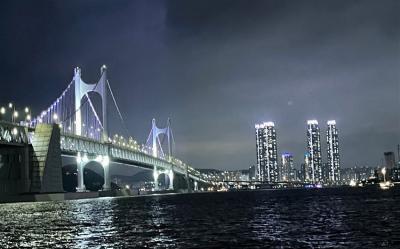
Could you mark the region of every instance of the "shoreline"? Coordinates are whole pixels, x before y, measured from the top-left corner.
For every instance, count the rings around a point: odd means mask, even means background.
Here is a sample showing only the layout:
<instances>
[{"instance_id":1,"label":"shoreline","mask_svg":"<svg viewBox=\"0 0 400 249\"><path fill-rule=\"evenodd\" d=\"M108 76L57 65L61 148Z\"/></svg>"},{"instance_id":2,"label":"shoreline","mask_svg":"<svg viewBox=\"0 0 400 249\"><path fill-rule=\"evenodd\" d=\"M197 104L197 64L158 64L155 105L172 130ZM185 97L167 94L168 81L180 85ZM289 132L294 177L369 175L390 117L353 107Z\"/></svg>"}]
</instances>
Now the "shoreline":
<instances>
[{"instance_id":1,"label":"shoreline","mask_svg":"<svg viewBox=\"0 0 400 249\"><path fill-rule=\"evenodd\" d=\"M73 200L90 199L110 197L136 197L147 196L158 195L179 194L181 192L167 191L161 191L149 193L139 194L133 194L126 191L120 190L109 190L111 191L73 192L51 193L24 194L5 196L0 196L0 204L14 203L33 202L43 202L60 201Z\"/></svg>"},{"instance_id":2,"label":"shoreline","mask_svg":"<svg viewBox=\"0 0 400 249\"><path fill-rule=\"evenodd\" d=\"M74 192L52 193L24 194L19 195L3 196L0 197L0 204L16 203L35 202L47 202L58 201L77 200L101 198L122 198L158 196L170 195L187 194L223 193L246 192L260 192L264 191L273 192L278 192L294 190L305 190L310 191L314 190L321 191L319 190L342 189L356 189L360 190L365 189L374 189L379 190L377 186L360 187L342 186L328 186L330 187L316 188L291 188L269 189L246 189L222 191L202 191L196 192L194 191L189 193L185 191L170 191L172 190L149 192L141 194L133 194L127 191L121 190L100 191L94 192ZM392 187L395 189L400 188L400 185L396 185L398 186ZM384 190L380 189L382 191L388 191Z\"/></svg>"}]
</instances>

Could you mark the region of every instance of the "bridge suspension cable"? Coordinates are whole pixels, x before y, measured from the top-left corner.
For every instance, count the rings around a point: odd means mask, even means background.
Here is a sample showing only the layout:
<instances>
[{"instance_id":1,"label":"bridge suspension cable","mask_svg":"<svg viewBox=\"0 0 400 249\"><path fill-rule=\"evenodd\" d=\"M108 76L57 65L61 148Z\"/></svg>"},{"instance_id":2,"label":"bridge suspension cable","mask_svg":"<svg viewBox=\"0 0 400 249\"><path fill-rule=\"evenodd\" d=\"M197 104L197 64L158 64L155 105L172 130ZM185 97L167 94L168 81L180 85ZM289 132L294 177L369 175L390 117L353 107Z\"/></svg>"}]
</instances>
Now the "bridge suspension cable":
<instances>
[{"instance_id":1,"label":"bridge suspension cable","mask_svg":"<svg viewBox=\"0 0 400 249\"><path fill-rule=\"evenodd\" d=\"M46 109L38 116L31 121L29 125L33 127L40 123L56 123L60 125L61 130L65 133L75 134L76 130L76 121L75 123L77 113L83 112L81 114L83 121L81 129L86 136L97 140L101 139L101 134L104 129L103 123L102 123L90 98L88 93L84 93L83 99L80 103L79 107L75 106L75 86L76 82L74 78L56 101ZM99 84L99 80L90 91L95 91Z\"/></svg>"}]
</instances>

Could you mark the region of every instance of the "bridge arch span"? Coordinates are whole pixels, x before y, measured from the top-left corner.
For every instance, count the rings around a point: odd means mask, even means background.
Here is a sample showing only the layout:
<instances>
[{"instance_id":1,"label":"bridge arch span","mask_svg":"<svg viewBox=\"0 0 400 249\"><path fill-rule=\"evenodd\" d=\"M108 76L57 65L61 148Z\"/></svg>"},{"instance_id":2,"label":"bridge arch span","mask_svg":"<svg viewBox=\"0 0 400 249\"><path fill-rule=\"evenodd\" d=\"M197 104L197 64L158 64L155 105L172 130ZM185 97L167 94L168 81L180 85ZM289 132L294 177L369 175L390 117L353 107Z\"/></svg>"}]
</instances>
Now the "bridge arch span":
<instances>
[{"instance_id":1,"label":"bridge arch span","mask_svg":"<svg viewBox=\"0 0 400 249\"><path fill-rule=\"evenodd\" d=\"M164 185L165 188L171 190L175 189L174 188L174 173L172 169L168 170L154 170L153 173L154 182L155 186L155 190L159 190L160 189L160 185Z\"/></svg>"},{"instance_id":2,"label":"bridge arch span","mask_svg":"<svg viewBox=\"0 0 400 249\"><path fill-rule=\"evenodd\" d=\"M109 190L111 187L110 177L109 172L109 168L110 160L108 156L109 155L98 155L94 157L91 157L86 154L82 155L79 151L77 155L77 160L78 182L77 191L84 191L85 189L85 185L84 178L85 168L89 163L96 162L101 165L103 169L103 173L104 183L102 189L105 190Z\"/></svg>"}]
</instances>

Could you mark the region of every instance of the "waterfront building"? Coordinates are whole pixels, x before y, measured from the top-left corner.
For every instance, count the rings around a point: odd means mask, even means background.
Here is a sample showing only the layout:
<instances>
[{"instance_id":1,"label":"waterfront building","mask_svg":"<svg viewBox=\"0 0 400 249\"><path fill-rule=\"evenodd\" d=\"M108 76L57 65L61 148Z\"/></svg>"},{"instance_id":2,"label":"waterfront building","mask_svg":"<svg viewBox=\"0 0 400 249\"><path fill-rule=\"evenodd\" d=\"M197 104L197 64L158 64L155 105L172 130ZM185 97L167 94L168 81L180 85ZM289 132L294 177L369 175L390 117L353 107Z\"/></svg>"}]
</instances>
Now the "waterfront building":
<instances>
[{"instance_id":1,"label":"waterfront building","mask_svg":"<svg viewBox=\"0 0 400 249\"><path fill-rule=\"evenodd\" d=\"M311 174L312 176L311 159L310 155L307 151L304 155L304 164L302 164L303 168L301 169L305 172L303 174L304 180L304 182L312 182L312 179Z\"/></svg>"},{"instance_id":2,"label":"waterfront building","mask_svg":"<svg viewBox=\"0 0 400 249\"><path fill-rule=\"evenodd\" d=\"M254 181L257 180L256 167L257 166L253 165L249 167L249 179L250 181Z\"/></svg>"},{"instance_id":3,"label":"waterfront building","mask_svg":"<svg viewBox=\"0 0 400 249\"><path fill-rule=\"evenodd\" d=\"M307 153L305 153L304 158L304 163L301 163L300 168L300 181L303 182L307 182L308 178L308 166L306 157Z\"/></svg>"},{"instance_id":4,"label":"waterfront building","mask_svg":"<svg viewBox=\"0 0 400 249\"><path fill-rule=\"evenodd\" d=\"M307 120L307 151L309 155L309 160L308 164L309 164L308 170L309 178L310 182L315 183L320 183L323 181L322 176L322 161L321 154L320 131L319 126L317 120Z\"/></svg>"},{"instance_id":5,"label":"waterfront building","mask_svg":"<svg viewBox=\"0 0 400 249\"><path fill-rule=\"evenodd\" d=\"M396 167L395 159L395 155L394 152L384 152L384 156L386 165L386 167L390 169Z\"/></svg>"},{"instance_id":6,"label":"waterfront building","mask_svg":"<svg viewBox=\"0 0 400 249\"><path fill-rule=\"evenodd\" d=\"M295 181L297 182L301 182L305 181L303 179L303 174L301 169L294 169L295 173L296 171Z\"/></svg>"},{"instance_id":7,"label":"waterfront building","mask_svg":"<svg viewBox=\"0 0 400 249\"><path fill-rule=\"evenodd\" d=\"M355 181L353 182L365 181L371 178L379 178L379 170L375 168L369 167L363 166L365 167L359 167L355 166L357 167L345 168L341 169L341 183L344 184L350 184L350 182Z\"/></svg>"},{"instance_id":8,"label":"waterfront building","mask_svg":"<svg viewBox=\"0 0 400 249\"><path fill-rule=\"evenodd\" d=\"M295 180L295 175L294 171L293 158L292 154L288 153L283 153L285 154L282 154L281 173L281 181L290 182Z\"/></svg>"},{"instance_id":9,"label":"waterfront building","mask_svg":"<svg viewBox=\"0 0 400 249\"><path fill-rule=\"evenodd\" d=\"M275 126L273 122L263 122L265 123L255 125L256 135L257 164L257 177L259 181L275 182L279 181L279 175L277 153L277 142Z\"/></svg>"},{"instance_id":10,"label":"waterfront building","mask_svg":"<svg viewBox=\"0 0 400 249\"><path fill-rule=\"evenodd\" d=\"M397 167L390 169L389 175L390 175L392 181L396 182L400 182L400 167Z\"/></svg>"},{"instance_id":11,"label":"waterfront building","mask_svg":"<svg viewBox=\"0 0 400 249\"><path fill-rule=\"evenodd\" d=\"M327 166L329 177L329 182L333 184L338 184L340 181L340 162L339 149L338 130L336 126L336 121L334 120L330 120L328 121L327 122L327 131L326 135L327 141L327 157L328 159Z\"/></svg>"},{"instance_id":12,"label":"waterfront building","mask_svg":"<svg viewBox=\"0 0 400 249\"><path fill-rule=\"evenodd\" d=\"M305 173L304 168L305 170L305 165L306 164L302 163L299 170L297 170L297 178L296 180L301 182L305 182Z\"/></svg>"},{"instance_id":13,"label":"waterfront building","mask_svg":"<svg viewBox=\"0 0 400 249\"><path fill-rule=\"evenodd\" d=\"M322 166L322 181L325 183L329 182L329 168L328 163L323 163Z\"/></svg>"}]
</instances>

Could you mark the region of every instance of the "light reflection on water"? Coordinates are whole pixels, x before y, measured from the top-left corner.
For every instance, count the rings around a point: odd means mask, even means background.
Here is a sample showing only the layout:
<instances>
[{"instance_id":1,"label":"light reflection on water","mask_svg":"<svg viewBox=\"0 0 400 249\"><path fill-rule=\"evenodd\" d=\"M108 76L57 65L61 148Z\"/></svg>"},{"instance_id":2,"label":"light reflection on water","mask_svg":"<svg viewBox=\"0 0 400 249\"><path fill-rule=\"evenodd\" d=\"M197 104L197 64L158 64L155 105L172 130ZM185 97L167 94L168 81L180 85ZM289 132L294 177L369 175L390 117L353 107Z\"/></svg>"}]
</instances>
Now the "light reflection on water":
<instances>
[{"instance_id":1,"label":"light reflection on water","mask_svg":"<svg viewBox=\"0 0 400 249\"><path fill-rule=\"evenodd\" d=\"M393 248L400 243L400 190L385 191L367 190L342 189L330 190L315 190L265 191L196 194L190 195L177 195L131 198L107 198L51 202L0 204L0 248L30 248L35 247L58 248L115 248L138 247L163 248L201 248L208 247L219 248L223 247L238 248L263 248L267 247L278 248L361 248Z\"/></svg>"}]
</instances>

